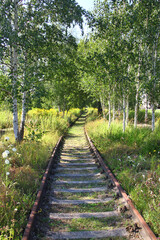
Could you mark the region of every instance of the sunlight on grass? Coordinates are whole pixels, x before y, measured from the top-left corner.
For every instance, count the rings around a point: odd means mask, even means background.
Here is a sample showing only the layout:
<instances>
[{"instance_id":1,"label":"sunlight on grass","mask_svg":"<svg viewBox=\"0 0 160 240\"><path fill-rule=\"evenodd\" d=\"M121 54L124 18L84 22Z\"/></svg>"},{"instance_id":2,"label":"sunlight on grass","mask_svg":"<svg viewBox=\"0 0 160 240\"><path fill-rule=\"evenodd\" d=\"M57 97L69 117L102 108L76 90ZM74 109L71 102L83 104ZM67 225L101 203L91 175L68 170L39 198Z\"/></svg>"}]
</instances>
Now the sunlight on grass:
<instances>
[{"instance_id":1,"label":"sunlight on grass","mask_svg":"<svg viewBox=\"0 0 160 240\"><path fill-rule=\"evenodd\" d=\"M160 196L159 192L160 186L160 125L158 120L156 124L156 128L153 133L150 128L138 128L134 129L133 126L128 126L125 133L123 133L121 121L115 121L108 130L108 122L101 119L93 121L89 122L85 125L90 136L94 143L101 153L106 163L112 171L114 173L124 189L125 189L132 199L139 211L140 211L155 233L157 235L160 231Z\"/></svg>"},{"instance_id":2,"label":"sunlight on grass","mask_svg":"<svg viewBox=\"0 0 160 240\"><path fill-rule=\"evenodd\" d=\"M69 124L81 113L81 109L72 109L67 113L66 111L64 118L63 118L61 113L54 109L49 110L41 109L34 109L28 112L26 123L24 141L19 144L15 143L13 132L7 132L0 138L0 220L0 239L22 239L22 234L27 222L28 215L33 205L42 178L46 168L53 149L61 135L67 132ZM8 127L12 126L10 119L11 113L4 111L0 113L3 117L6 113L6 118L1 117L0 123L2 128ZM7 123L7 117L9 120Z\"/></svg>"}]
</instances>

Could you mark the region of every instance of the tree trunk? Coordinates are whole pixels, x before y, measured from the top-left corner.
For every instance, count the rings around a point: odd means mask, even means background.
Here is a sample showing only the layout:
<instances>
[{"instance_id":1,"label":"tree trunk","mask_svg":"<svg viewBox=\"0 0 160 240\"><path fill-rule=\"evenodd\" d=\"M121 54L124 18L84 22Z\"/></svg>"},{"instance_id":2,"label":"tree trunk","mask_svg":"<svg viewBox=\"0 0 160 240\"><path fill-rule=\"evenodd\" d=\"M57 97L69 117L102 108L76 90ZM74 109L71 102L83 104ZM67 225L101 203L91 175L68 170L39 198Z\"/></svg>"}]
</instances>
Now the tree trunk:
<instances>
[{"instance_id":1,"label":"tree trunk","mask_svg":"<svg viewBox=\"0 0 160 240\"><path fill-rule=\"evenodd\" d=\"M126 115L126 111L125 113L126 106L125 95L123 92L123 132L125 132L125 127Z\"/></svg>"},{"instance_id":2,"label":"tree trunk","mask_svg":"<svg viewBox=\"0 0 160 240\"><path fill-rule=\"evenodd\" d=\"M58 108L59 114L61 112L61 108L59 104L58 106Z\"/></svg>"},{"instance_id":3,"label":"tree trunk","mask_svg":"<svg viewBox=\"0 0 160 240\"><path fill-rule=\"evenodd\" d=\"M103 118L106 119L105 108L104 99L101 95L100 97L101 106L102 108Z\"/></svg>"},{"instance_id":4,"label":"tree trunk","mask_svg":"<svg viewBox=\"0 0 160 240\"><path fill-rule=\"evenodd\" d=\"M27 113L26 108L26 92L23 93L22 102L22 111L21 122L19 134L19 141L22 141L24 136L24 129L25 123L26 111Z\"/></svg>"},{"instance_id":5,"label":"tree trunk","mask_svg":"<svg viewBox=\"0 0 160 240\"><path fill-rule=\"evenodd\" d=\"M110 127L111 123L111 100L110 91L109 93L109 98L108 102L109 108L109 122L108 126Z\"/></svg>"},{"instance_id":6,"label":"tree trunk","mask_svg":"<svg viewBox=\"0 0 160 240\"><path fill-rule=\"evenodd\" d=\"M154 131L155 127L155 108L153 103L151 107L152 109L152 131Z\"/></svg>"},{"instance_id":7,"label":"tree trunk","mask_svg":"<svg viewBox=\"0 0 160 240\"><path fill-rule=\"evenodd\" d=\"M114 122L115 118L115 95L114 97L115 92L115 88L113 88L113 115L112 119Z\"/></svg>"},{"instance_id":8,"label":"tree trunk","mask_svg":"<svg viewBox=\"0 0 160 240\"><path fill-rule=\"evenodd\" d=\"M137 126L138 111L139 105L138 107L139 101L139 94L140 82L139 78L140 74L140 59L139 57L139 62L138 71L136 85L136 99L134 100L136 100L135 104L135 108L134 121L134 128L138 127Z\"/></svg>"},{"instance_id":9,"label":"tree trunk","mask_svg":"<svg viewBox=\"0 0 160 240\"><path fill-rule=\"evenodd\" d=\"M145 97L145 123L149 122L148 121L148 96L146 92Z\"/></svg>"},{"instance_id":10,"label":"tree trunk","mask_svg":"<svg viewBox=\"0 0 160 240\"><path fill-rule=\"evenodd\" d=\"M13 52L11 49L11 58L12 78L12 82L13 100L13 127L14 131L15 139L17 142L19 139L19 134L18 121L18 117L17 100L17 66L18 62L17 51L17 43L16 40L13 44ZM15 34L18 30L18 19L17 4L17 0L14 0L14 28Z\"/></svg>"},{"instance_id":11,"label":"tree trunk","mask_svg":"<svg viewBox=\"0 0 160 240\"><path fill-rule=\"evenodd\" d=\"M138 111L138 107L139 93L139 80L138 83L136 85L136 97L135 101L136 99L135 106L134 120L134 128L138 127L137 126Z\"/></svg>"},{"instance_id":12,"label":"tree trunk","mask_svg":"<svg viewBox=\"0 0 160 240\"><path fill-rule=\"evenodd\" d=\"M129 95L127 93L126 106L126 127L128 125L129 115Z\"/></svg>"},{"instance_id":13,"label":"tree trunk","mask_svg":"<svg viewBox=\"0 0 160 240\"><path fill-rule=\"evenodd\" d=\"M102 110L101 103L99 100L98 105L98 115L101 115L102 114Z\"/></svg>"},{"instance_id":14,"label":"tree trunk","mask_svg":"<svg viewBox=\"0 0 160 240\"><path fill-rule=\"evenodd\" d=\"M154 78L152 94L152 131L154 131L155 127L155 99L156 101L155 97L156 83L156 69L157 53L157 44L159 36L159 32L158 31L157 38L157 42L154 42L153 49L152 60L153 58L153 74Z\"/></svg>"}]
</instances>

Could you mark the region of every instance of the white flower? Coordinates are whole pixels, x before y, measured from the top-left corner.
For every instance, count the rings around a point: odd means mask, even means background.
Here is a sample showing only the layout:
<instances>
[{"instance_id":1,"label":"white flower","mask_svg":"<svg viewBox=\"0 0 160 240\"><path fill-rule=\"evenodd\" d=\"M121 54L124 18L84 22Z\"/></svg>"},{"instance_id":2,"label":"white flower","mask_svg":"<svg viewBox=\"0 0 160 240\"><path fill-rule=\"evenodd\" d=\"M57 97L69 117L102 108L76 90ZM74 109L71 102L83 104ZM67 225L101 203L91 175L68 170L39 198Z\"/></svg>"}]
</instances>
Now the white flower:
<instances>
[{"instance_id":1,"label":"white flower","mask_svg":"<svg viewBox=\"0 0 160 240\"><path fill-rule=\"evenodd\" d=\"M8 172L6 172L7 177L9 175L11 174Z\"/></svg>"},{"instance_id":2,"label":"white flower","mask_svg":"<svg viewBox=\"0 0 160 240\"><path fill-rule=\"evenodd\" d=\"M15 213L18 209L16 208L14 209Z\"/></svg>"},{"instance_id":3,"label":"white flower","mask_svg":"<svg viewBox=\"0 0 160 240\"><path fill-rule=\"evenodd\" d=\"M159 181L160 183L160 179L159 177Z\"/></svg>"},{"instance_id":4,"label":"white flower","mask_svg":"<svg viewBox=\"0 0 160 240\"><path fill-rule=\"evenodd\" d=\"M16 152L18 150L16 148L12 148L12 151Z\"/></svg>"},{"instance_id":5,"label":"white flower","mask_svg":"<svg viewBox=\"0 0 160 240\"><path fill-rule=\"evenodd\" d=\"M2 153L2 157L5 158L7 158L9 154L9 152L10 151L6 150Z\"/></svg>"},{"instance_id":6,"label":"white flower","mask_svg":"<svg viewBox=\"0 0 160 240\"><path fill-rule=\"evenodd\" d=\"M129 159L132 157L128 156L128 160Z\"/></svg>"},{"instance_id":7,"label":"white flower","mask_svg":"<svg viewBox=\"0 0 160 240\"><path fill-rule=\"evenodd\" d=\"M145 178L145 175L142 175L143 178Z\"/></svg>"},{"instance_id":8,"label":"white flower","mask_svg":"<svg viewBox=\"0 0 160 240\"><path fill-rule=\"evenodd\" d=\"M5 161L5 164L9 164L10 162L7 158Z\"/></svg>"},{"instance_id":9,"label":"white flower","mask_svg":"<svg viewBox=\"0 0 160 240\"><path fill-rule=\"evenodd\" d=\"M9 137L5 137L5 140L8 141L9 139Z\"/></svg>"}]
</instances>

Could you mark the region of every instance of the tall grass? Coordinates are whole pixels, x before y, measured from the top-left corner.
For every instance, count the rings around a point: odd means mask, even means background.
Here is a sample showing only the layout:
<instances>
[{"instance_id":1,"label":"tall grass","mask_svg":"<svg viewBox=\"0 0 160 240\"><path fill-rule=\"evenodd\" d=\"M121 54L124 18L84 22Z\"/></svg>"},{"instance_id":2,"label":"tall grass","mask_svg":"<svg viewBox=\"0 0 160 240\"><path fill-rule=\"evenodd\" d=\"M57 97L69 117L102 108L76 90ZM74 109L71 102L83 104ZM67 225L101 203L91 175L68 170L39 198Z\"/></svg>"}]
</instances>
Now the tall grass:
<instances>
[{"instance_id":1,"label":"tall grass","mask_svg":"<svg viewBox=\"0 0 160 240\"><path fill-rule=\"evenodd\" d=\"M133 126L128 126L125 133L123 133L122 125L122 121L115 121L108 130L108 122L101 119L90 122L88 122L86 126L89 134L92 139L104 158L107 165L111 168L113 172L119 180L123 187L127 192L130 196L138 209L144 217L147 222L151 227L157 236L160 234L160 196L159 192L160 186L160 124L157 122L155 131L153 132L148 127L134 129Z\"/></svg>"},{"instance_id":2,"label":"tall grass","mask_svg":"<svg viewBox=\"0 0 160 240\"><path fill-rule=\"evenodd\" d=\"M11 133L2 136L0 143L0 239L20 240L27 222L27 218L35 200L36 194L39 187L44 172L48 163L49 158L54 147L60 136L60 135L65 134L71 121L75 120L81 111L78 109L71 109L63 118L63 114L53 109L49 110L41 109L34 109L28 112L26 123L24 142L17 144L14 141L14 135ZM10 152L7 157L3 159L4 153L6 150ZM9 141L4 139L9 136Z\"/></svg>"},{"instance_id":3,"label":"tall grass","mask_svg":"<svg viewBox=\"0 0 160 240\"><path fill-rule=\"evenodd\" d=\"M13 116L11 111L7 110L2 111L1 109L0 114L0 129L10 128L13 127Z\"/></svg>"}]
</instances>

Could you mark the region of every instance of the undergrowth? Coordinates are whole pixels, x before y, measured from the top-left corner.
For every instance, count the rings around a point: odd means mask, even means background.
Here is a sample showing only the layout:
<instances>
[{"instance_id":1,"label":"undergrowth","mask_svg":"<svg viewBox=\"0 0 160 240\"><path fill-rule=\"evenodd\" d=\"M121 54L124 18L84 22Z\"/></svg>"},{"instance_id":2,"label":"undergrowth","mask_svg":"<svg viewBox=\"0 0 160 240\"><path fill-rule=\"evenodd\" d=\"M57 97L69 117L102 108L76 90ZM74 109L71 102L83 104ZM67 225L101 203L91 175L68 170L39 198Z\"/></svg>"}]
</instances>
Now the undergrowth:
<instances>
[{"instance_id":1,"label":"undergrowth","mask_svg":"<svg viewBox=\"0 0 160 240\"><path fill-rule=\"evenodd\" d=\"M122 125L122 121L115 121L108 130L108 122L102 119L101 119L90 122L86 125L89 135L98 149L101 153L106 163L110 168L133 201L135 205L147 222L157 236L160 234L160 164L160 124L157 122L156 128L154 132L151 131L151 128L144 127L134 129L132 125L127 127L125 133L123 133Z\"/></svg>"},{"instance_id":2,"label":"undergrowth","mask_svg":"<svg viewBox=\"0 0 160 240\"><path fill-rule=\"evenodd\" d=\"M51 155L53 148L61 135L65 134L71 122L75 120L80 113L80 109L72 109L64 116L56 110L32 109L27 116L24 140L23 142L19 144L15 143L13 133L10 132L2 136L0 140L0 240L12 239L17 240L22 239L22 235L27 222L28 217L36 197L37 191Z\"/></svg>"}]
</instances>

